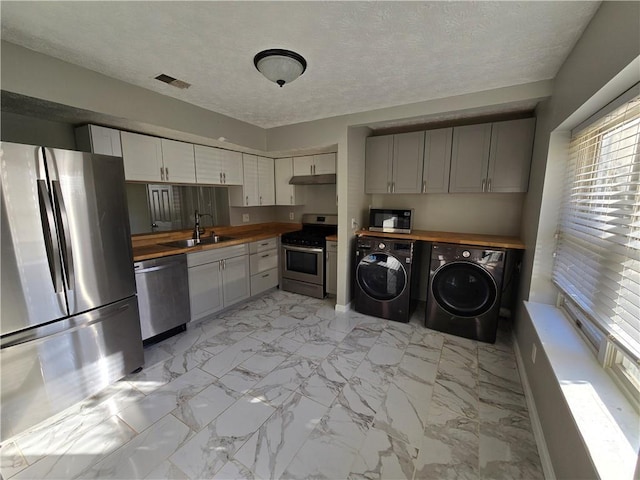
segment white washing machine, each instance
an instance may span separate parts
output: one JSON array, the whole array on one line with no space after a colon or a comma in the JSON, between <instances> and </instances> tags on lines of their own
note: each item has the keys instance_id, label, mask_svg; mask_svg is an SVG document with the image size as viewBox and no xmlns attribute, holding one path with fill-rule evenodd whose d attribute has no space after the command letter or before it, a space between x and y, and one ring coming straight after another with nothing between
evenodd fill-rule
<instances>
[{"instance_id":1,"label":"white washing machine","mask_svg":"<svg viewBox=\"0 0 640 480\"><path fill-rule=\"evenodd\" d=\"M490 343L495 343L500 307L500 302L506 250L465 245L434 243L431 248L430 273L425 316L425 327L454 335Z\"/></svg>"}]
</instances>

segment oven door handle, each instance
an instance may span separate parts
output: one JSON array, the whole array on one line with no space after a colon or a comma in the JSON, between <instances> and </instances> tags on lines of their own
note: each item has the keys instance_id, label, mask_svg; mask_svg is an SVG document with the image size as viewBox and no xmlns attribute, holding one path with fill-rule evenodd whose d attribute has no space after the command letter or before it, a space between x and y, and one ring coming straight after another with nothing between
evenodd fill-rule
<instances>
[{"instance_id":1,"label":"oven door handle","mask_svg":"<svg viewBox=\"0 0 640 480\"><path fill-rule=\"evenodd\" d=\"M323 253L324 249L323 248L301 247L291 246L287 245L283 245L283 248L288 250L295 251L311 253Z\"/></svg>"}]
</instances>

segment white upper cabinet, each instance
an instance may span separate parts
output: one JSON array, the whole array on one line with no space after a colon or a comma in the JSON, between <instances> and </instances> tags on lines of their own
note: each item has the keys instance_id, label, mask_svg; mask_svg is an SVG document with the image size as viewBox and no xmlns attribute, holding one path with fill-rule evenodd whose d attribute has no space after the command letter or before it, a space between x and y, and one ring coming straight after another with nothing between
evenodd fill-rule
<instances>
[{"instance_id":1,"label":"white upper cabinet","mask_svg":"<svg viewBox=\"0 0 640 480\"><path fill-rule=\"evenodd\" d=\"M161 182L165 182L164 168L162 157L162 147L161 138L127 132L121 132L122 154L124 162L125 176L125 180L136 181Z\"/></svg>"},{"instance_id":2,"label":"white upper cabinet","mask_svg":"<svg viewBox=\"0 0 640 480\"><path fill-rule=\"evenodd\" d=\"M336 174L336 153L327 153L329 154L309 155L307 156L293 157L293 162L294 176L329 174Z\"/></svg>"},{"instance_id":3,"label":"white upper cabinet","mask_svg":"<svg viewBox=\"0 0 640 480\"><path fill-rule=\"evenodd\" d=\"M447 193L449 190L449 179L450 169L453 128L445 128L441 129L429 130L425 132L425 142L422 193Z\"/></svg>"},{"instance_id":4,"label":"white upper cabinet","mask_svg":"<svg viewBox=\"0 0 640 480\"><path fill-rule=\"evenodd\" d=\"M196 183L196 178L194 152L194 148L193 144L165 139L161 139L163 165L164 167L164 181L171 183Z\"/></svg>"},{"instance_id":5,"label":"white upper cabinet","mask_svg":"<svg viewBox=\"0 0 640 480\"><path fill-rule=\"evenodd\" d=\"M120 134L120 130L94 125L85 125L75 129L76 144L80 150L94 153L122 157L122 152Z\"/></svg>"},{"instance_id":6,"label":"white upper cabinet","mask_svg":"<svg viewBox=\"0 0 640 480\"><path fill-rule=\"evenodd\" d=\"M265 157L257 157L258 181L258 205L276 205L275 190L274 167L274 159Z\"/></svg>"},{"instance_id":7,"label":"white upper cabinet","mask_svg":"<svg viewBox=\"0 0 640 480\"><path fill-rule=\"evenodd\" d=\"M535 118L523 119L459 127L454 127L449 192L527 192L535 123Z\"/></svg>"},{"instance_id":8,"label":"white upper cabinet","mask_svg":"<svg viewBox=\"0 0 640 480\"><path fill-rule=\"evenodd\" d=\"M126 180L137 181L176 183L196 183L195 172L194 149L192 144L127 132L121 132L122 152L124 163Z\"/></svg>"},{"instance_id":9,"label":"white upper cabinet","mask_svg":"<svg viewBox=\"0 0 640 480\"><path fill-rule=\"evenodd\" d=\"M242 188L233 188L229 189L229 194L230 206L250 206L271 205L275 205L275 196L274 163L273 159L249 154L242 154L243 160L243 183Z\"/></svg>"},{"instance_id":10,"label":"white upper cabinet","mask_svg":"<svg viewBox=\"0 0 640 480\"><path fill-rule=\"evenodd\" d=\"M528 118L518 120L493 123L487 185L487 192L524 192L528 191L528 185L534 138L535 124L535 118Z\"/></svg>"},{"instance_id":11,"label":"white upper cabinet","mask_svg":"<svg viewBox=\"0 0 640 480\"><path fill-rule=\"evenodd\" d=\"M278 158L274 160L275 185L276 201L276 205L299 205L304 204L304 200L303 189L299 186L288 184L293 174L293 160L290 156L289 158Z\"/></svg>"},{"instance_id":12,"label":"white upper cabinet","mask_svg":"<svg viewBox=\"0 0 640 480\"><path fill-rule=\"evenodd\" d=\"M243 181L243 170L242 153L213 147L195 145L195 153L196 175L197 182L202 184L225 185L242 185Z\"/></svg>"},{"instance_id":13,"label":"white upper cabinet","mask_svg":"<svg viewBox=\"0 0 640 480\"><path fill-rule=\"evenodd\" d=\"M422 189L425 132L412 132L403 134L369 137L366 142L366 158L365 189L366 193L420 193Z\"/></svg>"}]
</instances>

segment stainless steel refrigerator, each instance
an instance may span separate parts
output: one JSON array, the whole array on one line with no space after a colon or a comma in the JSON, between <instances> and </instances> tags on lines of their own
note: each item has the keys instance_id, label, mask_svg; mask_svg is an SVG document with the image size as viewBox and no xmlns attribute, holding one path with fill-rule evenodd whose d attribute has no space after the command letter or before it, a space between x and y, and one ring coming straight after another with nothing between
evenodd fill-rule
<instances>
[{"instance_id":1,"label":"stainless steel refrigerator","mask_svg":"<svg viewBox=\"0 0 640 480\"><path fill-rule=\"evenodd\" d=\"M93 394L143 365L143 354L125 190L123 162L121 158L3 142L0 146L1 200L0 222L1 260L0 306L1 438L6 439Z\"/></svg>"}]
</instances>

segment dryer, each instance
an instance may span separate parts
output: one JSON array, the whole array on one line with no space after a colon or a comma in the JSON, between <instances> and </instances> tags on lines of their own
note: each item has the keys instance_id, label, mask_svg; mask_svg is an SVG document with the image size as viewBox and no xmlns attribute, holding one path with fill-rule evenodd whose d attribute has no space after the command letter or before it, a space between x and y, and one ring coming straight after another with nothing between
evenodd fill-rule
<instances>
[{"instance_id":1,"label":"dryer","mask_svg":"<svg viewBox=\"0 0 640 480\"><path fill-rule=\"evenodd\" d=\"M410 317L413 304L411 299L412 283L416 283L412 278L412 265L416 260L416 242L412 240L368 237L358 237L356 243L356 255L354 301L354 308L358 312L386 319L402 322L408 322Z\"/></svg>"},{"instance_id":2,"label":"dryer","mask_svg":"<svg viewBox=\"0 0 640 480\"><path fill-rule=\"evenodd\" d=\"M502 249L488 248L475 246L440 243L433 243L431 249L430 270L425 317L425 326L435 330L488 343L495 343L500 309L500 301L506 252Z\"/></svg>"}]
</instances>

